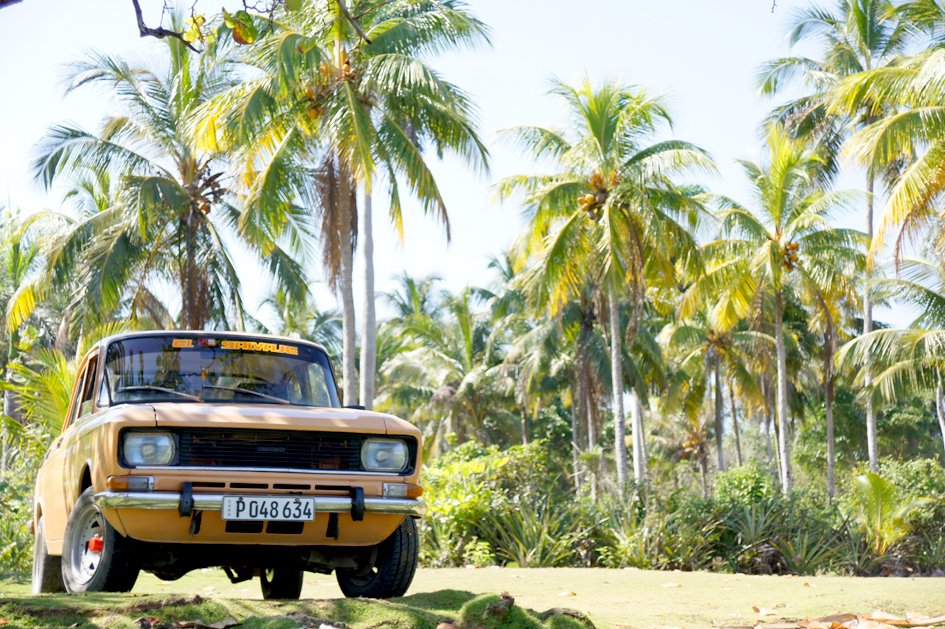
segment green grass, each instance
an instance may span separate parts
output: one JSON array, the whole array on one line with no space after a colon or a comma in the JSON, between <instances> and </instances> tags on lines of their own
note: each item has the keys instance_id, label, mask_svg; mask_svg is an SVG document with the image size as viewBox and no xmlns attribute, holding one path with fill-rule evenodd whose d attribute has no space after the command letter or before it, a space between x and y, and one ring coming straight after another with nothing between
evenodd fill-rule
<instances>
[{"instance_id":1,"label":"green grass","mask_svg":"<svg viewBox=\"0 0 945 629\"><path fill-rule=\"evenodd\" d=\"M129 595L29 595L29 580L0 580L0 617L10 622L4 629L61 627L135 629L134 619L143 615L170 620L200 619L211 623L233 615L249 629L296 629L312 623L298 614L345 623L357 629L376 627L434 629L440 621L449 619L468 629L575 629L586 625L564 615L544 616L542 612L561 606L584 612L599 629L621 628L750 626L759 621L795 620L838 612L866 612L880 608L893 613L917 611L933 615L945 613L945 579L918 578L788 577L566 568L556 569L485 568L481 569L420 569L408 596L390 601L345 600L331 576L307 574L301 602L262 602L257 580L231 585L221 571L196 572L170 584L144 574ZM515 607L503 621L482 613L504 590L515 596ZM195 593L206 600L196 605L181 604ZM775 614L759 616L752 607L773 609ZM162 609L161 602L172 603Z\"/></svg>"}]
</instances>

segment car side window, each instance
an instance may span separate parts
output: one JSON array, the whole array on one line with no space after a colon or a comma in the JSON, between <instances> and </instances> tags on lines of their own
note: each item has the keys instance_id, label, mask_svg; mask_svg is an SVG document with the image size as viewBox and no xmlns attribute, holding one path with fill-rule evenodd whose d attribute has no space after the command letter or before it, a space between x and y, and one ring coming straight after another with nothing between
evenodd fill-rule
<instances>
[{"instance_id":1,"label":"car side window","mask_svg":"<svg viewBox=\"0 0 945 629\"><path fill-rule=\"evenodd\" d=\"M93 400L95 393L95 378L98 356L96 355L89 360L84 371L82 388L77 401L77 411L76 421L80 421L84 417L92 413L93 407Z\"/></svg>"}]
</instances>

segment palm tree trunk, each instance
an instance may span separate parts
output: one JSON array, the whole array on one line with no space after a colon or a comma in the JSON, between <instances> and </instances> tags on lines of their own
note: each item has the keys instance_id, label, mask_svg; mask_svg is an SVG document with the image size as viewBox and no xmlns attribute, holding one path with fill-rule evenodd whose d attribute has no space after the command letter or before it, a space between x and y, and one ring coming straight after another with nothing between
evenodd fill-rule
<instances>
[{"instance_id":1,"label":"palm tree trunk","mask_svg":"<svg viewBox=\"0 0 945 629\"><path fill-rule=\"evenodd\" d=\"M723 445L723 419L722 417L723 405L721 379L721 361L719 353L715 351L714 362L715 396L715 425L718 465L719 472L725 471Z\"/></svg>"},{"instance_id":2,"label":"palm tree trunk","mask_svg":"<svg viewBox=\"0 0 945 629\"><path fill-rule=\"evenodd\" d=\"M763 375L761 381L763 404L763 417L765 441L767 456L770 469L774 461L774 455L771 442L771 422L769 398L768 383L767 377ZM771 469L772 473L775 470Z\"/></svg>"},{"instance_id":3,"label":"palm tree trunk","mask_svg":"<svg viewBox=\"0 0 945 629\"><path fill-rule=\"evenodd\" d=\"M579 417L581 401L580 387L579 380L580 376L576 373L572 384L571 405L572 450L574 487L581 487L580 451L579 448L580 441L579 428L580 422Z\"/></svg>"},{"instance_id":4,"label":"palm tree trunk","mask_svg":"<svg viewBox=\"0 0 945 629\"><path fill-rule=\"evenodd\" d=\"M631 390L630 394L633 454L634 478L637 484L640 485L645 481L646 465L644 446L644 441L643 414L642 401L636 390Z\"/></svg>"},{"instance_id":5,"label":"palm tree trunk","mask_svg":"<svg viewBox=\"0 0 945 629\"><path fill-rule=\"evenodd\" d=\"M866 404L866 416L868 449L871 471L875 473L879 472L878 459L877 422L871 398L868 398ZM867 174L866 187L867 191L866 212L867 232L870 244L873 236L873 202L874 176L870 169ZM864 334L869 334L873 329L872 314L872 306L867 288L864 288L863 311ZM867 368L864 380L864 387L869 388L872 380L871 374Z\"/></svg>"},{"instance_id":6,"label":"palm tree trunk","mask_svg":"<svg viewBox=\"0 0 945 629\"><path fill-rule=\"evenodd\" d=\"M521 414L522 440L523 445L528 445L529 439L528 414L525 403L523 403L520 410Z\"/></svg>"},{"instance_id":7,"label":"palm tree trunk","mask_svg":"<svg viewBox=\"0 0 945 629\"><path fill-rule=\"evenodd\" d=\"M700 476L701 490L703 499L709 499L709 494L707 481L708 469L707 471L708 465L707 460L708 456L706 452L702 451L698 456L698 461Z\"/></svg>"},{"instance_id":8,"label":"palm tree trunk","mask_svg":"<svg viewBox=\"0 0 945 629\"><path fill-rule=\"evenodd\" d=\"M729 379L728 385L730 397L731 412L736 449L736 460L737 466L741 467L743 465L742 452L740 444L740 436L737 415L737 411L733 380Z\"/></svg>"},{"instance_id":9,"label":"palm tree trunk","mask_svg":"<svg viewBox=\"0 0 945 629\"><path fill-rule=\"evenodd\" d=\"M833 375L833 336L830 331L831 326L828 324L824 347L824 359L825 363L824 378L827 443L827 474L828 504L832 502L836 492L835 469L835 443L833 409L834 390Z\"/></svg>"},{"instance_id":10,"label":"palm tree trunk","mask_svg":"<svg viewBox=\"0 0 945 629\"><path fill-rule=\"evenodd\" d=\"M353 245L348 234L342 234L340 246L340 287L342 295L343 317L342 321L343 335L343 345L342 368L344 389L343 394L343 405L353 405L357 399L358 391L356 365L356 350L355 309L353 293ZM351 195L347 194L342 202L350 204Z\"/></svg>"},{"instance_id":11,"label":"palm tree trunk","mask_svg":"<svg viewBox=\"0 0 945 629\"><path fill-rule=\"evenodd\" d=\"M786 355L783 334L783 309L782 294L780 289L775 289L775 330L777 353L777 419L779 430L779 448L781 456L782 488L784 494L788 495L792 488L792 481L788 435L789 429L787 398L787 378Z\"/></svg>"},{"instance_id":12,"label":"palm tree trunk","mask_svg":"<svg viewBox=\"0 0 945 629\"><path fill-rule=\"evenodd\" d=\"M611 349L615 443L615 458L617 470L617 483L622 488L626 483L628 473L627 454L625 437L626 433L623 397L623 378L622 355L619 307L615 290L611 288L608 292L610 317Z\"/></svg>"},{"instance_id":13,"label":"palm tree trunk","mask_svg":"<svg viewBox=\"0 0 945 629\"><path fill-rule=\"evenodd\" d=\"M585 431L588 451L593 452L597 447L597 417L591 403L591 387L589 367L586 357L581 364L581 374L583 382L582 394L582 425Z\"/></svg>"},{"instance_id":14,"label":"palm tree trunk","mask_svg":"<svg viewBox=\"0 0 945 629\"><path fill-rule=\"evenodd\" d=\"M0 479L6 474L8 468L10 443L9 428L5 420L0 427ZM13 375L10 365L18 356L17 344L19 340L19 332L15 330L9 334L5 371L6 381L9 385L13 383ZM21 421L18 396L13 390L6 390L3 396L3 413L17 422ZM18 283L14 283L14 290L18 289Z\"/></svg>"},{"instance_id":15,"label":"palm tree trunk","mask_svg":"<svg viewBox=\"0 0 945 629\"><path fill-rule=\"evenodd\" d=\"M943 385L941 380L939 380L936 390L936 406L937 416L943 440L943 445L945 445L945 400L943 400Z\"/></svg>"},{"instance_id":16,"label":"palm tree trunk","mask_svg":"<svg viewBox=\"0 0 945 629\"><path fill-rule=\"evenodd\" d=\"M365 190L364 205L359 216L362 222L359 232L359 242L364 261L364 285L360 371L360 404L372 411L375 392L375 375L377 344L376 337L375 295L374 280L372 222L372 198L369 181Z\"/></svg>"},{"instance_id":17,"label":"palm tree trunk","mask_svg":"<svg viewBox=\"0 0 945 629\"><path fill-rule=\"evenodd\" d=\"M195 323L196 302L196 260L194 227L193 222L194 214L190 209L184 219L185 257L182 273L182 308L180 320L182 329L197 329L201 326Z\"/></svg>"}]
</instances>

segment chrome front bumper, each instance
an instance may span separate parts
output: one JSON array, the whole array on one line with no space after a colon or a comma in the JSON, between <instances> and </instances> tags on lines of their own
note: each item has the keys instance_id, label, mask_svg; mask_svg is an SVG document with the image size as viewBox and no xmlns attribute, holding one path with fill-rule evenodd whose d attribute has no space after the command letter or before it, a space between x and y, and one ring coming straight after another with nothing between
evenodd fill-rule
<instances>
[{"instance_id":1,"label":"chrome front bumper","mask_svg":"<svg viewBox=\"0 0 945 629\"><path fill-rule=\"evenodd\" d=\"M108 491L99 493L94 496L95 504L101 508L158 509L178 510L181 506L181 494L176 492L115 492ZM427 506L423 501L408 499L382 498L364 498L364 512L422 517L427 513ZM314 499L314 508L315 512L346 513L351 512L353 504L352 498L343 496L306 496ZM221 510L224 494L211 494L193 493L193 510L207 511ZM265 497L259 494L242 494L248 497Z\"/></svg>"}]
</instances>

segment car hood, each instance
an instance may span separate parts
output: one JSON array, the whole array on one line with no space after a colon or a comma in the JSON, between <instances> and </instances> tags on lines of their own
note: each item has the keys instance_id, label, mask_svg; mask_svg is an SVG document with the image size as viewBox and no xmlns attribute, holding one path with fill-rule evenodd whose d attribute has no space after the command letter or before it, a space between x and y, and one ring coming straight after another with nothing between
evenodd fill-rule
<instances>
[{"instance_id":1,"label":"car hood","mask_svg":"<svg viewBox=\"0 0 945 629\"><path fill-rule=\"evenodd\" d=\"M158 403L153 405L158 426L171 428L194 427L245 429L262 429L303 430L376 434L386 434L388 430L388 420L396 418L377 413L348 409L309 408L276 404L194 404Z\"/></svg>"}]
</instances>

